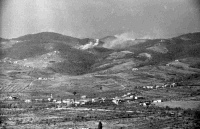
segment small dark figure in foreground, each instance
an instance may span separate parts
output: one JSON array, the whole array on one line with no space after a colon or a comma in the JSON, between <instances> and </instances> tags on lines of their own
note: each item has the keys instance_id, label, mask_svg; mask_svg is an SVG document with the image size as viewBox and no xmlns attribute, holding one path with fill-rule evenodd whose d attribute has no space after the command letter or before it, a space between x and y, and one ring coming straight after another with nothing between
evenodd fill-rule
<instances>
[{"instance_id":1,"label":"small dark figure in foreground","mask_svg":"<svg viewBox=\"0 0 200 129\"><path fill-rule=\"evenodd\" d=\"M102 129L103 126L102 125L101 120L98 125L98 129Z\"/></svg>"}]
</instances>

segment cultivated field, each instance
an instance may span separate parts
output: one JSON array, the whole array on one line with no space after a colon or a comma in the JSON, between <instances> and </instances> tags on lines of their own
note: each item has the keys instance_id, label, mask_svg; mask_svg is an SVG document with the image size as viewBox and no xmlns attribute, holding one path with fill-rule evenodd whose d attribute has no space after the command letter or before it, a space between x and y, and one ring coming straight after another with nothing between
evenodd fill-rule
<instances>
[{"instance_id":1,"label":"cultivated field","mask_svg":"<svg viewBox=\"0 0 200 129\"><path fill-rule=\"evenodd\" d=\"M199 39L183 40L184 37L190 38L190 35L168 39L139 40L134 40L122 41L127 45L120 49L120 45L116 47L109 46L109 41L118 40L116 37L108 37L104 39L79 39L47 32L36 34L23 36L12 40L1 42L2 58L0 61L0 128L5 129L36 129L53 128L64 129L75 128L84 129L88 128L93 129L98 128L99 122L101 122L104 129L187 129L200 128L200 112L199 107L200 101L200 77L199 70L200 66Z\"/></svg>"}]
</instances>

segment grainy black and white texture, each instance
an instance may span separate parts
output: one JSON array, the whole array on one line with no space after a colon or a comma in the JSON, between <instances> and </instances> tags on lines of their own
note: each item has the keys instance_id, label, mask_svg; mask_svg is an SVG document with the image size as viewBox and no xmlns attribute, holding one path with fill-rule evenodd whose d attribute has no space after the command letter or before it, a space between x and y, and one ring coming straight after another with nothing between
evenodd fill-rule
<instances>
[{"instance_id":1,"label":"grainy black and white texture","mask_svg":"<svg viewBox=\"0 0 200 129\"><path fill-rule=\"evenodd\" d=\"M124 128L131 129L137 129L192 128L200 128L200 30L200 15L199 0L81 0L0 0L0 128L5 128L24 129L28 128L35 129L62 129L77 128L84 129L88 128L92 129L97 128L109 129L113 128L118 129Z\"/></svg>"}]
</instances>

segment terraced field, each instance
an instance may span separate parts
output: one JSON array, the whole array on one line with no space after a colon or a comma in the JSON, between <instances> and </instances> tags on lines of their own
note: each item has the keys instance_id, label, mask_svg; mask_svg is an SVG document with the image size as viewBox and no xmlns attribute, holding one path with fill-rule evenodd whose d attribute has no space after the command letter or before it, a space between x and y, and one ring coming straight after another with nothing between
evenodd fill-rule
<instances>
[{"instance_id":1,"label":"terraced field","mask_svg":"<svg viewBox=\"0 0 200 129\"><path fill-rule=\"evenodd\" d=\"M197 113L199 113L197 102L200 102L199 91L200 78L199 69L200 57L198 52L199 46L199 38L195 39L190 34L169 39L135 40L122 41L113 36L102 39L78 39L48 32L33 35L29 35L1 42L2 56L0 63L1 75L0 73L1 122L2 128L74 128L97 128L99 121L103 122L103 127L108 129L113 128L159 129L176 128L190 128L199 126ZM80 100L84 96L91 101L95 101L101 98L101 102L92 102L81 105L75 104L76 100ZM191 106L184 108L180 103L178 106L169 102L179 102L190 101ZM114 40L118 43L123 43L128 44L121 48L108 45ZM122 96L129 93L133 96L131 100L125 100ZM67 98L74 102L70 106L63 103L63 100L67 101ZM135 99L139 96L142 99ZM152 101L160 100L156 103ZM87 50L86 47L91 46ZM102 102L104 98L106 102ZM146 105L149 101L150 105Z\"/></svg>"}]
</instances>

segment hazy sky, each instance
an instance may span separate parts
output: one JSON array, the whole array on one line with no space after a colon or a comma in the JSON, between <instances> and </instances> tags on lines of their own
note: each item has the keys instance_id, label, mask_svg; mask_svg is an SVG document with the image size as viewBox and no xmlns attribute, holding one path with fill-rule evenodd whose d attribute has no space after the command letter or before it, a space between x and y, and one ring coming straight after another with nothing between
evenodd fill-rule
<instances>
[{"instance_id":1,"label":"hazy sky","mask_svg":"<svg viewBox=\"0 0 200 129\"><path fill-rule=\"evenodd\" d=\"M156 38L159 37L170 37L179 35L184 33L200 31L200 11L198 5L192 0L0 0L0 37L7 38L13 38L27 34L47 31L60 33L66 35L77 37L91 37L96 38L123 33L127 33L132 35L137 38L147 36Z\"/></svg>"}]
</instances>

